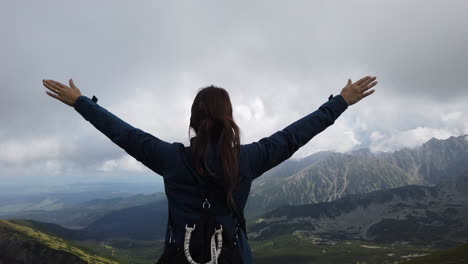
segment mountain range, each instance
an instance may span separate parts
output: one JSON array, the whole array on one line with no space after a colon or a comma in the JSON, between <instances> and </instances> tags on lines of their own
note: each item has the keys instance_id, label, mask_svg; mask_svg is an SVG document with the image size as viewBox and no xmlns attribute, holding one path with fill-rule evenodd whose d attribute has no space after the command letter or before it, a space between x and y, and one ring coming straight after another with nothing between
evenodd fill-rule
<instances>
[{"instance_id":1,"label":"mountain range","mask_svg":"<svg viewBox=\"0 0 468 264\"><path fill-rule=\"evenodd\" d=\"M425 190L435 184L460 173L468 168L468 136L459 136L442 140L432 139L421 146L413 149L404 149L391 153L373 153L366 149L363 149L346 154L330 152L320 152L299 160L288 160L272 169L254 181L246 210L246 214L249 224L267 212L286 205L302 205L333 201L340 198L382 190L390 191L394 188L409 185L421 185L407 188ZM31 210L8 215L7 219L19 218L59 224L65 227L81 230L82 237L108 238L125 233L135 239L163 239L167 217L167 202L164 193L156 193L152 195L139 195L109 199L95 199L79 204L52 211ZM153 219L145 225L140 219ZM148 232L135 230L139 228Z\"/></svg>"},{"instance_id":2,"label":"mountain range","mask_svg":"<svg viewBox=\"0 0 468 264\"><path fill-rule=\"evenodd\" d=\"M10 219L28 219L45 222L58 224L65 227L75 229L82 229L87 227L87 226L113 212L122 210L129 208L151 204L160 201L166 201L166 197L164 193L155 193L150 195L140 194L124 197L119 197L107 199L100 198L91 200L74 205L62 207L61 205L58 209L53 209L54 205L41 210L41 205L49 204L55 201L56 202L61 203L60 199L52 195L48 196L31 206L35 209L32 210L26 210L20 211L14 210L12 213L6 214L1 218Z\"/></svg>"},{"instance_id":3,"label":"mountain range","mask_svg":"<svg viewBox=\"0 0 468 264\"><path fill-rule=\"evenodd\" d=\"M348 153L320 152L309 156L300 161L287 161L272 169L254 181L248 202L245 209L247 218L253 219L266 212L284 205L298 205L332 201L347 195L366 193L409 185L433 186L450 176L458 175L468 168L468 136L459 136L441 140L432 138L421 146L414 148L405 148L391 153L383 152L374 153L366 149L362 149Z\"/></svg>"},{"instance_id":4,"label":"mountain range","mask_svg":"<svg viewBox=\"0 0 468 264\"><path fill-rule=\"evenodd\" d=\"M280 235L300 233L320 243L324 241L343 240L361 240L382 243L404 243L419 244L427 246L451 246L468 242L468 170L456 177L451 177L432 187L412 185L362 194L352 195L337 199L335 201L295 206L284 206L267 213L249 228L249 239L267 240Z\"/></svg>"}]
</instances>

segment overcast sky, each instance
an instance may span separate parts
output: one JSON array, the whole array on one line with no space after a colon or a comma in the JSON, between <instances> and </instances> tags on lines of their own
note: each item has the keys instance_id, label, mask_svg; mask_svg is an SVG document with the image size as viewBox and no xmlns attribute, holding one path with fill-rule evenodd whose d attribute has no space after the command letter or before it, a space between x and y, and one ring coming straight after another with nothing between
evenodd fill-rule
<instances>
[{"instance_id":1,"label":"overcast sky","mask_svg":"<svg viewBox=\"0 0 468 264\"><path fill-rule=\"evenodd\" d=\"M225 88L230 94L234 109L234 118L240 127L242 144L249 143L270 135L318 108L331 94L338 95L350 77L353 82L367 75L376 75L379 83L375 93L347 109L332 126L314 138L292 157L299 158L323 150L343 152L366 147L374 151L391 151L405 147L416 147L432 137L441 139L468 134L468 49L468 1L415 1L270 1L69 1L2 1L0 9L0 75L1 87L0 108L0 177L6 182L20 182L31 179L64 181L130 179L161 181L160 177L136 161L97 130L72 108L47 95L41 79L52 79L67 84L70 77L87 97L97 96L100 105L129 123L166 141L188 143L188 128L191 104L198 89L212 84Z\"/></svg>"}]
</instances>

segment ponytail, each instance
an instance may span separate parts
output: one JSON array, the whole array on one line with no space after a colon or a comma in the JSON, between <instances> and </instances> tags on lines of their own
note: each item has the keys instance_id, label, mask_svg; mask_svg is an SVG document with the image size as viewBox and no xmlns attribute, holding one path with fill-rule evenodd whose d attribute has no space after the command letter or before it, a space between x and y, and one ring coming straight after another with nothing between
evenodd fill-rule
<instances>
[{"instance_id":1,"label":"ponytail","mask_svg":"<svg viewBox=\"0 0 468 264\"><path fill-rule=\"evenodd\" d=\"M189 136L191 144L190 146L193 156L193 165L197 171L204 167L210 176L214 176L214 172L210 171L206 163L208 146L219 139L220 153L223 169L224 181L226 184L226 201L229 208L240 214L239 208L237 208L234 198L234 194L238 181L239 169L240 141L239 128L233 119L232 114L232 108L228 93L222 88L210 86L199 91L192 106L192 115L190 119ZM196 133L196 137L190 139L190 128L194 129Z\"/></svg>"},{"instance_id":2,"label":"ponytail","mask_svg":"<svg viewBox=\"0 0 468 264\"><path fill-rule=\"evenodd\" d=\"M239 215L240 213L236 205L234 199L233 195L238 181L239 167L239 155L240 151L239 132L239 128L231 118L224 120L224 126L222 130L220 138L221 142L222 156L224 172L226 176L226 180L228 184L227 199L228 206L233 210L236 210Z\"/></svg>"}]
</instances>

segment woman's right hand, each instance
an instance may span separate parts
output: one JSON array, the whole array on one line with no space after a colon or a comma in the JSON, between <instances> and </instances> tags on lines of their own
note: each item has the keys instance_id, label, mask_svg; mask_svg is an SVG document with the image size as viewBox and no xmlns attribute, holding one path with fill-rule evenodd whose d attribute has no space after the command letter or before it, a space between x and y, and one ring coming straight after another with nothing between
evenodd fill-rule
<instances>
[{"instance_id":1,"label":"woman's right hand","mask_svg":"<svg viewBox=\"0 0 468 264\"><path fill-rule=\"evenodd\" d=\"M368 90L377 84L376 77L367 76L362 78L358 81L354 83L352 83L351 79L348 79L348 83L346 85L342 90L340 94L345 100L348 104L349 105L355 104L356 103L362 99L376 91L374 90Z\"/></svg>"},{"instance_id":2,"label":"woman's right hand","mask_svg":"<svg viewBox=\"0 0 468 264\"><path fill-rule=\"evenodd\" d=\"M43 78L43 85L47 88L53 92L46 91L47 94L52 97L72 107L73 107L78 97L80 97L82 94L80 90L74 83L72 79L69 80L70 87L59 82L52 80L44 80Z\"/></svg>"}]
</instances>

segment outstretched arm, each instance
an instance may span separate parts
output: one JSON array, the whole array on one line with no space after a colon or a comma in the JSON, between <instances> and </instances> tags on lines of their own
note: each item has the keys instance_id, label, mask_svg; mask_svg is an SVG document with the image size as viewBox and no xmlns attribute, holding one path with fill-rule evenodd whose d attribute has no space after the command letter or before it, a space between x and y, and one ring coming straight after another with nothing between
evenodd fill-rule
<instances>
[{"instance_id":1,"label":"outstretched arm","mask_svg":"<svg viewBox=\"0 0 468 264\"><path fill-rule=\"evenodd\" d=\"M260 139L259 141L244 145L244 149L247 154L249 162L255 178L260 176L267 171L289 158L301 147L310 141L313 137L321 132L334 123L337 118L351 105L374 92L376 90L366 91L378 83L373 81L377 78L368 76L353 84L349 79L346 86L342 89L341 94L331 98L319 107L319 109L296 121L282 130L277 132L270 136Z\"/></svg>"},{"instance_id":2,"label":"outstretched arm","mask_svg":"<svg viewBox=\"0 0 468 264\"><path fill-rule=\"evenodd\" d=\"M97 104L96 102L87 97L82 95L80 91L74 84L70 78L70 87L55 81L49 80L44 80L44 85L50 90L56 93L56 94L47 91L46 93L55 98L72 107L94 126L116 144L123 149L130 155L158 174L163 175L165 171L164 165L166 164L167 154L172 144L164 141L152 135L132 126Z\"/></svg>"}]
</instances>

